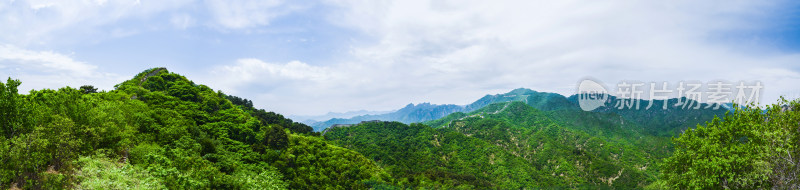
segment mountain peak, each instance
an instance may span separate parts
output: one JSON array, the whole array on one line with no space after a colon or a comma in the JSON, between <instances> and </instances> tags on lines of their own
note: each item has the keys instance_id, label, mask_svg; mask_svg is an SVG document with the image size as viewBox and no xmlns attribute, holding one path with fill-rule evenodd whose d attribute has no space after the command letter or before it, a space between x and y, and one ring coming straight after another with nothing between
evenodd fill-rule
<instances>
[{"instance_id":1,"label":"mountain peak","mask_svg":"<svg viewBox=\"0 0 800 190\"><path fill-rule=\"evenodd\" d=\"M525 94L535 93L538 92L527 88L518 88L504 94L510 94L520 95Z\"/></svg>"},{"instance_id":2,"label":"mountain peak","mask_svg":"<svg viewBox=\"0 0 800 190\"><path fill-rule=\"evenodd\" d=\"M576 105L570 102L563 96L559 94L546 92L540 92L525 88L517 88L507 93L492 95L487 95L480 99L466 106L467 107L465 111L472 111L493 103L503 102L520 101L525 103L537 109L546 111L550 110L565 109L576 109Z\"/></svg>"}]
</instances>

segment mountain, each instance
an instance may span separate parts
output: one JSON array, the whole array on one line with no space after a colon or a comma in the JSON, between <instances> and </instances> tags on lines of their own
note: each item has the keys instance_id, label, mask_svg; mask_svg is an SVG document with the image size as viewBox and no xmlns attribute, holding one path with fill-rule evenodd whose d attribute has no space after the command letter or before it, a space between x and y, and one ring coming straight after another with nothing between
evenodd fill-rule
<instances>
[{"instance_id":1,"label":"mountain","mask_svg":"<svg viewBox=\"0 0 800 190\"><path fill-rule=\"evenodd\" d=\"M74 88L32 90L26 95L17 93L20 81L9 79L0 83L0 189L373 189L603 189L732 188L755 189L797 186L797 146L798 100L773 106L765 110L747 108L731 114L725 104L719 109L684 98L653 101L651 108L648 101L634 100L641 108L617 106L618 98L610 96L604 106L591 111L580 110L578 97L519 89L504 94L488 95L468 105L410 104L392 113L358 116L346 121L360 123L329 128L324 133L314 132L315 128L289 119L280 114L253 107L252 101L223 93L162 68L152 68L140 73L109 91L98 92L90 85ZM719 167L734 174L719 174Z\"/></svg>"},{"instance_id":2,"label":"mountain","mask_svg":"<svg viewBox=\"0 0 800 190\"><path fill-rule=\"evenodd\" d=\"M639 110L634 106L621 108L617 104L619 99L614 96L608 95L608 100L603 107L594 110L591 112L604 113L611 113L616 114L629 121L634 122L647 133L655 135L665 136L669 136L677 134L682 130L694 127L698 124L703 124L704 122L712 120L715 116L721 117L730 110L721 105L716 110L714 105L704 104L684 97L665 100L654 100L649 109L647 108L651 101L643 100L636 100L630 101L640 105ZM578 105L578 99L577 95L572 95L567 99L574 104ZM569 117L560 117L568 120ZM569 115L565 113L561 115ZM666 102L666 107L663 106Z\"/></svg>"},{"instance_id":3,"label":"mountain","mask_svg":"<svg viewBox=\"0 0 800 190\"><path fill-rule=\"evenodd\" d=\"M351 127L341 127L333 128L324 136L329 140L340 146L357 151L374 160L383 168L385 168L402 183L404 188L417 189L427 188L432 189L477 189L496 188L505 189L524 186L533 187L539 185L536 180L527 180L531 177L549 177L538 173L533 167L527 167L526 160L514 156L489 142L484 141L451 131L445 131L434 129L424 125L416 124L407 125L399 122L367 122ZM521 183L517 184L504 183L499 176Z\"/></svg>"},{"instance_id":4,"label":"mountain","mask_svg":"<svg viewBox=\"0 0 800 190\"><path fill-rule=\"evenodd\" d=\"M335 124L356 124L365 121L375 120L390 121L397 121L405 123L409 123L432 120L440 118L455 112L461 111L465 108L461 106L449 104L445 105L438 105L427 103L416 104L410 104L396 111L389 113L374 115L364 115L353 117L348 119L336 118L314 124L313 127L315 131L321 131Z\"/></svg>"},{"instance_id":5,"label":"mountain","mask_svg":"<svg viewBox=\"0 0 800 190\"><path fill-rule=\"evenodd\" d=\"M539 110L543 110L547 111L552 110L565 109L574 110L579 108L562 95L554 93L543 92L539 92L529 89L523 88L519 88L503 94L487 95L476 101L466 106L463 112L470 112L481 108L490 104L502 102L521 101Z\"/></svg>"},{"instance_id":6,"label":"mountain","mask_svg":"<svg viewBox=\"0 0 800 190\"><path fill-rule=\"evenodd\" d=\"M287 116L290 118L308 125L313 125L321 121L329 120L335 118L349 118L362 115L375 115L389 113L395 111L379 111L357 110L359 111L335 112L329 112L323 115L293 115Z\"/></svg>"},{"instance_id":7,"label":"mountain","mask_svg":"<svg viewBox=\"0 0 800 190\"><path fill-rule=\"evenodd\" d=\"M552 111L551 115L558 116L565 122L583 121L585 117L579 118L575 115L594 115L608 120L614 116L597 116L597 113L615 114L625 119L638 124L646 133L664 136L669 136L696 125L711 120L715 116L721 116L729 110L724 104L717 109L707 104L689 101L685 98L675 98L667 100L667 108L663 109L664 100L655 100L649 109L644 109L650 102L646 100L638 100L641 109L629 108L618 109L616 105L618 99L614 96L607 94L608 100L604 106L592 111L592 113L584 113L578 105L578 95L567 97L555 93L541 92L523 88L518 88L507 93L491 95L487 95L470 104L462 106L454 105L438 105L426 103L416 105L410 104L403 108L391 113L375 115L364 115L353 117L348 119L336 118L314 124L314 131L320 131L335 124L356 124L363 121L377 120L390 121L398 121L404 123L424 122L442 118L450 114L459 112L466 113L473 111L494 103L521 101L539 110L546 111ZM686 102L698 105L701 109L690 109L677 103Z\"/></svg>"},{"instance_id":8,"label":"mountain","mask_svg":"<svg viewBox=\"0 0 800 190\"><path fill-rule=\"evenodd\" d=\"M348 127L340 127L328 129L324 137L340 146L354 150L372 159L399 180L408 182L410 188L439 188L516 189L536 187L589 188L640 188L654 181L657 176L657 158L664 158L665 143L642 146L646 142L633 137L622 139L597 136L562 125L547 113L522 102L493 103L466 114L456 114L429 123L448 123L435 129L422 124L407 125L399 122L368 122Z\"/></svg>"},{"instance_id":9,"label":"mountain","mask_svg":"<svg viewBox=\"0 0 800 190\"><path fill-rule=\"evenodd\" d=\"M252 101L227 95L161 67L147 70L116 86L114 90L99 92L70 88L33 90L27 95L18 94L16 88L21 82L10 79L5 83L0 82L0 175L0 189L63 189L67 188L86 189L329 189L367 189L394 185L394 179L373 161L359 153L330 143L311 131L311 127L288 119L279 114L252 107Z\"/></svg>"},{"instance_id":10,"label":"mountain","mask_svg":"<svg viewBox=\"0 0 800 190\"><path fill-rule=\"evenodd\" d=\"M437 184L434 188L449 188L467 184L469 188L488 189L517 189L531 187L590 188L610 188L621 189L644 188L657 180L659 175L661 160L672 154L673 148L670 138L678 134L675 130L690 128L718 116L724 115L727 110L715 110L707 104L698 104L702 109L684 109L680 106L675 106L679 101L688 102L686 98L654 102L654 106L661 108L666 101L667 109L638 109L613 107L617 97L612 97L606 106L593 111L583 111L577 106L576 97L567 98L557 94L536 92L528 89L516 89L506 94L488 95L467 106L475 110L468 113L456 112L447 116L420 124L405 125L400 123L386 123L382 125L369 122L347 127L332 128L326 131L325 138L370 157L385 168L403 168L404 170L387 170L399 179L407 178L432 180L412 187L417 188L423 184ZM526 176L514 178L497 177L497 176ZM464 164L471 169L463 169ZM427 160L422 163L415 160ZM481 171L495 171L488 173Z\"/></svg>"},{"instance_id":11,"label":"mountain","mask_svg":"<svg viewBox=\"0 0 800 190\"><path fill-rule=\"evenodd\" d=\"M580 109L563 96L554 93L540 92L523 88L518 88L507 93L491 95L487 95L476 101L470 104L462 106L450 104L444 105L439 105L427 103L417 104L419 105L410 104L394 112L374 115L362 115L346 119L342 118L335 118L322 122L316 123L312 125L315 131L321 131L335 124L356 124L363 121L377 120L390 121L397 121L405 123L423 122L438 119L453 113L460 112L470 112L490 104L499 102L522 101L527 103L535 108L543 110L570 109Z\"/></svg>"}]
</instances>

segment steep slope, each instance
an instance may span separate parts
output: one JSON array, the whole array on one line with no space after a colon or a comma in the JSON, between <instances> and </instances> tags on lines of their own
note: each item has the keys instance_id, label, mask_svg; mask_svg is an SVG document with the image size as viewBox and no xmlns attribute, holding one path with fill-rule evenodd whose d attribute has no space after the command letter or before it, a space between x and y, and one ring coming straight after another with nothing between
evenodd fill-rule
<instances>
[{"instance_id":1,"label":"steep slope","mask_svg":"<svg viewBox=\"0 0 800 190\"><path fill-rule=\"evenodd\" d=\"M590 112L585 112L579 108L577 95L566 97L559 94L533 91L529 89L519 88L503 94L487 95L471 104L465 106L460 112L466 113L477 110L494 103L517 101L524 102L532 107L545 112L558 123L566 127L583 131L596 136L601 132L597 129L603 128L610 131L602 136L611 135L624 136L630 133L645 134L670 137L677 134L683 130L711 120L715 116L721 117L728 110L723 105L717 109L704 103L691 102L684 98L667 100L666 109L662 109L665 100L654 100L652 105L649 109L645 109L650 103L646 100L637 100L640 106L638 110L634 107L618 109L616 105L618 99L614 96L608 95L609 99L606 105ZM434 127L444 125L443 122L437 123L427 123ZM632 132L619 133L624 130ZM699 109L693 109L695 105Z\"/></svg>"},{"instance_id":2,"label":"steep slope","mask_svg":"<svg viewBox=\"0 0 800 190\"><path fill-rule=\"evenodd\" d=\"M722 106L717 109L712 105L695 101L685 98L675 98L664 100L654 100L650 108L646 109L650 102L646 100L636 100L640 106L638 110L633 106L619 109L617 105L618 99L614 96L608 96L609 99L604 106L592 111L600 113L611 113L616 114L628 121L634 122L645 132L653 135L664 136L672 136L677 134L682 130L694 127L699 124L703 124L708 121L712 120L714 116L721 117L729 110ZM578 100L577 94L567 98L572 102L577 104ZM664 105L665 101L667 105L665 110ZM560 115L570 115L564 113Z\"/></svg>"},{"instance_id":3,"label":"steep slope","mask_svg":"<svg viewBox=\"0 0 800 190\"><path fill-rule=\"evenodd\" d=\"M415 189L425 188L442 189L516 189L550 183L552 177L539 172L524 159L513 155L494 144L450 130L434 129L424 125L415 124L409 125L397 122L370 122L354 126L331 128L324 137L343 147L355 150L372 159L395 176L403 187Z\"/></svg>"},{"instance_id":4,"label":"steep slope","mask_svg":"<svg viewBox=\"0 0 800 190\"><path fill-rule=\"evenodd\" d=\"M220 169L224 173L235 173L242 168L272 166L282 173L289 188L322 188L326 187L367 188L366 182L381 183L390 180L387 175L372 162L355 152L327 144L317 137L294 134L282 135L284 126L296 133L309 133L311 127L286 119L281 115L254 108L251 104L242 104L248 100L240 101L235 97L216 92L204 85L197 85L182 76L168 72L165 68L154 69L158 74L148 74L138 90L126 89L124 83L119 90L136 93L142 101L157 109L174 110L178 115L189 119L187 129L201 146L198 155ZM160 164L149 161L145 159L146 164ZM317 168L311 173L308 168ZM232 100L236 100L237 104L233 104Z\"/></svg>"},{"instance_id":5,"label":"steep slope","mask_svg":"<svg viewBox=\"0 0 800 190\"><path fill-rule=\"evenodd\" d=\"M566 126L554 119L548 112L540 111L521 102L509 102L492 104L468 114L474 116L448 122L447 128L451 128L468 135L497 143L511 151L542 165L552 165L556 160L566 161L572 165L565 170L556 170L559 168L549 168L554 172L561 171L572 178L565 178L567 184L574 185L578 184L605 185L630 188L643 185L653 180L657 171L652 166L648 171L648 166L657 165L650 158L660 157L646 148L660 145L641 141L637 138L636 131L622 130L618 127L614 128L596 129L589 133L583 128L577 128L573 126ZM614 138L601 135L606 134Z\"/></svg>"},{"instance_id":6,"label":"steep slope","mask_svg":"<svg viewBox=\"0 0 800 190\"><path fill-rule=\"evenodd\" d=\"M550 119L547 114L521 102L491 104L468 114L462 114L458 117L448 116L450 120L446 126L434 129L424 125L414 124L408 126L400 123L376 124L367 123L355 126L330 129L325 137L345 147L361 152L389 170L395 177L420 178L421 173L456 172L457 176L473 176L478 180L489 183L469 183L476 188L489 188L510 189L538 187L568 187L572 188L585 187L597 188L604 187L629 188L641 187L655 180L657 171L652 167L656 164L649 159L657 156L649 153L635 144L623 140L613 141L561 126L557 122ZM446 177L436 178L426 177L435 183L462 182L451 175L442 175ZM488 170L497 173L487 174ZM421 183L413 185L425 186Z\"/></svg>"},{"instance_id":7,"label":"steep slope","mask_svg":"<svg viewBox=\"0 0 800 190\"><path fill-rule=\"evenodd\" d=\"M599 163L598 159L603 160L603 155L625 155L625 158L613 157L613 161L605 160L597 167L606 167L617 168L620 176L624 176L625 171L630 172L628 178L607 178L599 177L603 183L613 185L612 179L623 180L622 184L633 185L634 181L641 181L633 186L642 187L654 180L659 170L657 167L662 159L672 154L673 149L669 137L678 134L679 130L690 128L723 114L728 110L724 109L715 110L712 105L693 103L701 109L683 109L678 102L686 99L671 99L666 101L667 109L661 109L665 101L655 101L652 109L644 109L649 102L638 99L642 109L617 109L614 104L616 97L611 96L605 107L589 112L578 109L576 97L564 98L559 95L540 96L553 101L539 101L535 104L550 111L531 110L526 105L532 102L527 98L519 98L520 94L527 94L525 89L517 89L514 94L501 96L488 96L477 102L486 102L523 99L517 102L490 104L469 113L458 112L437 120L424 122L436 128L451 128L467 135L494 142L523 157L536 157L529 152L538 152L531 145L519 140L536 137L536 127L524 128L528 126L553 125L566 132L549 134L537 141L545 145L549 142L560 145L571 145L582 148L586 146L582 142L602 141L602 146L594 146L601 151L592 152L592 163ZM541 140L555 137L564 137L564 141ZM596 172L591 170L580 170L582 174ZM607 176L609 170L599 170L601 174ZM563 155L557 151L545 155ZM562 150L571 148L560 146ZM582 158L569 158L574 161ZM592 184L597 184L596 181L588 181ZM559 105L557 106L540 106L542 105ZM564 101L573 102L567 105Z\"/></svg>"},{"instance_id":8,"label":"steep slope","mask_svg":"<svg viewBox=\"0 0 800 190\"><path fill-rule=\"evenodd\" d=\"M503 94L487 95L476 101L466 106L463 112L470 112L484 107L490 104L504 102L521 101L539 110L549 111L552 110L568 109L570 110L579 109L578 107L563 96L555 93L539 92L529 89L523 88L519 88Z\"/></svg>"},{"instance_id":9,"label":"steep slope","mask_svg":"<svg viewBox=\"0 0 800 190\"><path fill-rule=\"evenodd\" d=\"M359 153L330 144L309 132L310 128L284 118L280 115L232 103L226 95L162 68L153 68L140 73L132 79L116 85L114 90L108 92L90 93L67 87L56 90L32 90L29 95L19 95L16 91L17 81L9 80L8 86L0 82L0 116L0 161L0 188L57 189L76 187L107 189L141 188L146 187L176 189L362 189L390 185L394 181L381 167ZM149 186L140 186L135 182L147 182Z\"/></svg>"}]
</instances>

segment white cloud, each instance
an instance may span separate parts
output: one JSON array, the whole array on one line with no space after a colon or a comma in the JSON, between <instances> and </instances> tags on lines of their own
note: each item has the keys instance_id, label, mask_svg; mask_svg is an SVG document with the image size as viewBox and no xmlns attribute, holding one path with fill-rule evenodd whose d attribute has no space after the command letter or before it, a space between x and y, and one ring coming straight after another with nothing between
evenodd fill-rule
<instances>
[{"instance_id":1,"label":"white cloud","mask_svg":"<svg viewBox=\"0 0 800 190\"><path fill-rule=\"evenodd\" d=\"M214 23L226 29L248 29L254 27L267 25L275 18L291 11L288 7L280 6L285 3L281 0L243 0L237 1L215 0L206 0L205 3L213 17Z\"/></svg>"},{"instance_id":2,"label":"white cloud","mask_svg":"<svg viewBox=\"0 0 800 190\"><path fill-rule=\"evenodd\" d=\"M431 88L437 86L469 86L501 91L521 86L550 91L559 91L560 86L572 84L582 77L593 76L612 82L625 79L638 80L664 80L673 81L694 79L709 80L720 78L735 79L757 79L775 82L770 75L761 75L758 69L741 69L747 68L782 69L800 61L795 55L788 59L772 60L785 55L759 55L750 52L762 51L761 47L741 49L712 41L713 37L732 31L757 29L771 26L761 22L767 19L769 11L782 5L757 1L739 1L730 3L685 1L655 2L617 1L588 2L584 1L413 1L365 2L339 2L346 11L329 19L342 25L362 29L379 40L376 44L352 48L355 61L365 64L388 64L392 71L425 78L415 82L425 83ZM451 92L428 93L431 99L451 103L467 103L468 97L454 101ZM795 72L789 79L800 82ZM764 76L756 78L746 76Z\"/></svg>"},{"instance_id":3,"label":"white cloud","mask_svg":"<svg viewBox=\"0 0 800 190\"><path fill-rule=\"evenodd\" d=\"M64 40L68 44L83 43L87 40L96 40L106 38L126 37L126 35L118 35L118 29L110 30L104 27L115 25L125 21L146 21L144 25L130 24L125 25L130 30L151 30L168 29L165 25L180 29L185 29L201 23L209 27L226 30L246 30L269 25L273 19L302 9L306 6L285 3L281 0L234 0L230 1L216 0L173 0L169 1L151 0L118 0L114 1L98 0L94 1L72 0L53 1L49 0L18 0L14 1L0 1L0 25L7 30L0 30L0 42L9 43L25 47L32 45L42 45L47 46Z\"/></svg>"},{"instance_id":4,"label":"white cloud","mask_svg":"<svg viewBox=\"0 0 800 190\"><path fill-rule=\"evenodd\" d=\"M329 68L312 66L305 63L297 61L292 61L285 64L267 63L257 59L238 59L236 66L226 66L222 69L227 72L234 73L240 76L242 81L251 81L255 79L256 75L261 76L259 79L263 79L265 77L269 78L295 80L322 81L331 78L331 74Z\"/></svg>"},{"instance_id":5,"label":"white cloud","mask_svg":"<svg viewBox=\"0 0 800 190\"><path fill-rule=\"evenodd\" d=\"M221 77L214 79L215 83L219 83L220 88L226 89L226 91L236 93L236 87L251 85L255 83L262 85L281 85L301 83L322 83L336 77L336 72L326 67L322 67L312 66L299 61L293 61L286 63L268 63L257 59L248 58L237 60L234 64L217 67L212 70L213 74Z\"/></svg>"},{"instance_id":6,"label":"white cloud","mask_svg":"<svg viewBox=\"0 0 800 190\"><path fill-rule=\"evenodd\" d=\"M97 71L97 66L74 60L69 56L50 51L35 51L22 49L12 45L5 44L0 46L0 72L5 76L21 80L23 84L21 87L21 92L26 92L31 89L36 89L60 87L67 85L74 87L87 84L92 84L102 89L110 89L114 84L124 80L117 75Z\"/></svg>"},{"instance_id":7,"label":"white cloud","mask_svg":"<svg viewBox=\"0 0 800 190\"><path fill-rule=\"evenodd\" d=\"M192 0L168 1L144 1L138 0L102 1L87 1L75 0L53 1L20 0L18 1L6 1L0 2L0 23L6 30L0 30L0 42L10 43L25 47L32 44L37 45L47 45L58 41L74 38L81 38L77 40L95 39L113 35L110 31L99 30L104 26L123 20L133 18L146 18L163 11L176 9L185 5Z\"/></svg>"},{"instance_id":8,"label":"white cloud","mask_svg":"<svg viewBox=\"0 0 800 190\"><path fill-rule=\"evenodd\" d=\"M99 70L112 70L120 63L112 58L98 66L75 60L75 55L91 57L95 59L105 52L104 50L91 50L93 44L110 41L116 38L124 38L158 30L175 29L183 30L199 25L211 23L208 27L230 29L247 29L268 25L271 19L297 9L297 6L275 7L283 4L279 1L224 1L209 0L204 2L195 0L162 1L154 0L117 0L113 1L99 0L65 0L61 1L43 0L17 0L15 1L0 1L0 39L0 66L4 75L23 79L23 86L34 88L58 88L66 85L91 84L108 89L116 82L119 75L102 72ZM35 49L64 49L69 50L83 48L93 52L77 52L66 55L50 51L35 51ZM133 49L127 53L136 57L139 50ZM125 42L111 42L112 46L118 45L126 46ZM130 57L118 57L115 59L127 59ZM163 56L155 59L168 59Z\"/></svg>"},{"instance_id":9,"label":"white cloud","mask_svg":"<svg viewBox=\"0 0 800 190\"><path fill-rule=\"evenodd\" d=\"M170 19L170 21L175 28L182 29L186 29L192 26L196 23L195 22L194 18L188 14L182 13L184 14L177 14L173 15Z\"/></svg>"},{"instance_id":10,"label":"white cloud","mask_svg":"<svg viewBox=\"0 0 800 190\"><path fill-rule=\"evenodd\" d=\"M39 70L42 70L50 72L61 72L70 73L77 76L89 76L96 68L96 66L87 64L83 62L76 61L67 56L49 51L32 51L18 48L11 45L0 45L0 61L4 61L17 63L35 67Z\"/></svg>"},{"instance_id":11,"label":"white cloud","mask_svg":"<svg viewBox=\"0 0 800 190\"><path fill-rule=\"evenodd\" d=\"M364 109L377 110L393 109L410 102L424 102L466 104L487 93L500 93L519 87L570 94L576 90L570 87L583 77L592 76L612 85L621 80L658 81L677 82L685 80L760 80L766 84L764 102L771 102L785 89L800 89L795 84L800 83L800 75L790 67L800 61L798 54L776 52L765 46L747 46L745 42L719 42L717 36L731 32L770 29L768 21L781 4L758 1L709 1L671 1L659 2L637 1L450 1L399 0L395 1L327 1L330 5L340 8L328 15L328 22L365 33L372 42L356 44L351 47L349 57L340 62L326 64L330 72L350 77L334 78L301 86L291 84L269 87L283 91L259 92L265 98L255 101L289 114L303 114ZM311 87L316 93L300 93ZM256 82L261 75L251 75ZM308 108L302 110L293 107Z\"/></svg>"},{"instance_id":12,"label":"white cloud","mask_svg":"<svg viewBox=\"0 0 800 190\"><path fill-rule=\"evenodd\" d=\"M340 26L344 30L316 31L309 36L297 36L302 39L350 36L353 40L340 45L346 53L328 63L312 62L304 63L305 57L296 57L296 61L276 63L272 60L242 59L214 68L206 83L226 91L255 99L269 109L288 114L307 114L354 110L391 110L411 102L422 102L466 104L487 93L500 93L519 87L568 94L579 79L590 75L611 84L624 79L646 81L716 80L762 80L766 86L765 101L785 92L800 92L798 68L800 57L797 53L775 51L765 44L751 43L744 38L725 41L718 40L728 32L769 30L772 19L783 2L749 1L546 1L446 1L399 0L373 1L327 1L320 6L294 1L228 1L210 0L150 1L146 0L98 1L67 0L63 1L0 1L0 45L1 57L0 69L12 76L25 77L24 84L38 84L50 88L63 86L52 81L67 81L71 84L107 82L110 75L99 71L117 64L112 61L100 67L77 60L78 56L39 49L70 49L113 38L124 38L155 30L176 29L210 40L234 42L245 41L257 35L237 36L241 33L218 35L204 30L188 31L199 27L209 27L223 32L260 30L269 27L285 16L288 22L299 21L290 31L308 29L307 23ZM203 58L205 47L175 52ZM188 55L153 55L153 60L168 62ZM247 57L270 57L263 55L243 55L233 48L228 55ZM259 48L270 45L242 43L241 48ZM321 14L330 23L315 23ZM278 51L299 51L288 46ZM331 34L326 32L346 32L354 34ZM267 33L257 38L272 38ZM137 50L129 52L136 57Z\"/></svg>"}]
</instances>

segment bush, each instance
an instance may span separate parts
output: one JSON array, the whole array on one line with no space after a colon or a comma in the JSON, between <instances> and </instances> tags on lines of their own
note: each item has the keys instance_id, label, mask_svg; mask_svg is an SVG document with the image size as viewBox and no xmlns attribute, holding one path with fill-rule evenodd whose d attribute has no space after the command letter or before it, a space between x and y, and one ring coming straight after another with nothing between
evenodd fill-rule
<instances>
[{"instance_id":1,"label":"bush","mask_svg":"<svg viewBox=\"0 0 800 190\"><path fill-rule=\"evenodd\" d=\"M90 157L80 157L77 161L77 165L82 167L76 171L76 179L79 181L75 188L78 189L166 189L161 180L151 175L147 170L125 163L117 163L106 158L102 155Z\"/></svg>"}]
</instances>

